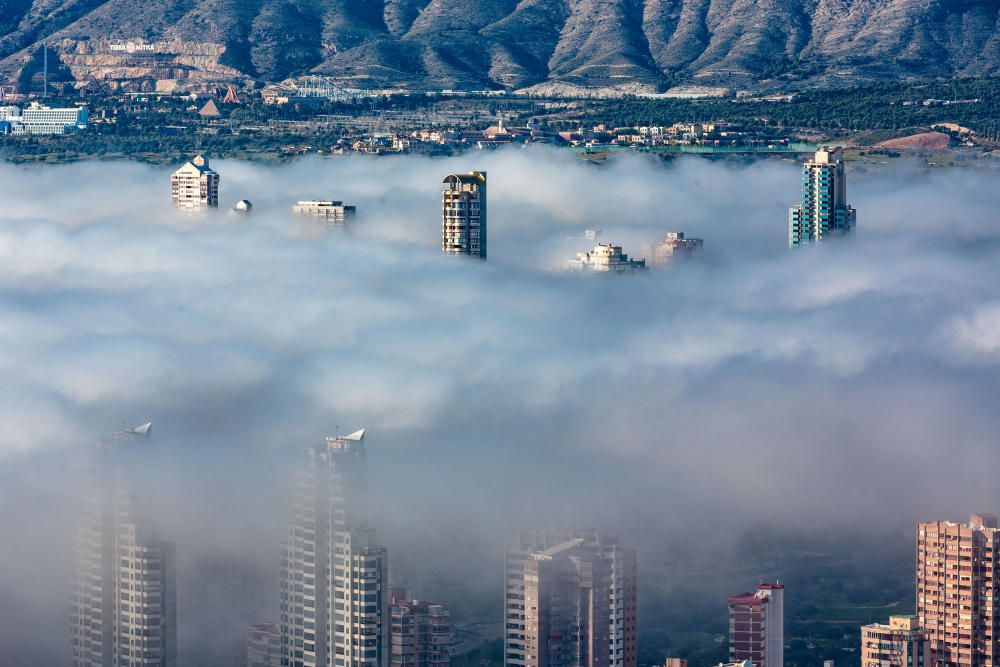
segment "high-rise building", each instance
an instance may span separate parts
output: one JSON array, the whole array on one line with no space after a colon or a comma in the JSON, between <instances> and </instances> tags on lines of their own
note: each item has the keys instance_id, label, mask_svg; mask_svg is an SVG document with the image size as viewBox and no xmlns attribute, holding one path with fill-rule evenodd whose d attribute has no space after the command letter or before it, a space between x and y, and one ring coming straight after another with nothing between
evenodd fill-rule
<instances>
[{"instance_id":1,"label":"high-rise building","mask_svg":"<svg viewBox=\"0 0 1000 667\"><path fill-rule=\"evenodd\" d=\"M390 638L389 643L390 655L389 662L391 667L447 667L450 661L450 648L451 634L449 613L443 606L429 602L406 599L405 590L395 590L390 609Z\"/></svg>"},{"instance_id":2,"label":"high-rise building","mask_svg":"<svg viewBox=\"0 0 1000 667\"><path fill-rule=\"evenodd\" d=\"M524 532L508 544L505 563L505 666L510 667L555 667L555 663L576 665L593 664L615 667L634 667L637 663L637 632L636 553L634 548L621 545L593 531ZM563 593L574 590L577 614L589 609L606 620L600 622L577 620L588 628L586 633L574 633L571 658L552 658L552 651L571 649L546 641L545 627L572 621L570 608L550 605L553 581ZM598 645L605 645L608 651L596 651ZM539 572L545 580L539 583Z\"/></svg>"},{"instance_id":3,"label":"high-rise building","mask_svg":"<svg viewBox=\"0 0 1000 667\"><path fill-rule=\"evenodd\" d=\"M247 667L281 667L281 636L280 627L276 624L258 624L250 627L247 639Z\"/></svg>"},{"instance_id":4,"label":"high-rise building","mask_svg":"<svg viewBox=\"0 0 1000 667\"><path fill-rule=\"evenodd\" d=\"M861 667L930 667L930 646L925 633L920 627L916 616L908 615L893 615L888 624L873 623L861 627Z\"/></svg>"},{"instance_id":5,"label":"high-rise building","mask_svg":"<svg viewBox=\"0 0 1000 667\"><path fill-rule=\"evenodd\" d=\"M917 548L916 605L919 626L926 631L933 663L940 667L995 667L1000 659L1000 606L996 603L1000 597L1000 530L995 516L987 514L973 514L967 524L945 521L926 522L918 525Z\"/></svg>"},{"instance_id":6,"label":"high-rise building","mask_svg":"<svg viewBox=\"0 0 1000 667\"><path fill-rule=\"evenodd\" d=\"M353 217L356 213L356 207L352 205L346 205L340 200L300 200L293 207L293 214L302 217L308 217L322 220L330 224L341 225L349 218Z\"/></svg>"},{"instance_id":7,"label":"high-rise building","mask_svg":"<svg viewBox=\"0 0 1000 667\"><path fill-rule=\"evenodd\" d=\"M693 256L702 250L704 239L686 237L684 232L668 232L665 238L653 247L652 258L653 264L667 264L675 258L684 258Z\"/></svg>"},{"instance_id":8,"label":"high-rise building","mask_svg":"<svg viewBox=\"0 0 1000 667\"><path fill-rule=\"evenodd\" d=\"M93 454L87 480L89 491L83 506L84 516L76 546L77 571L74 579L71 609L71 664L76 667L177 667L175 550L173 545L161 539L148 512L150 499L133 474L142 467L142 447L140 441L150 435L151 424L116 433L112 441L99 443Z\"/></svg>"},{"instance_id":9,"label":"high-rise building","mask_svg":"<svg viewBox=\"0 0 1000 667\"><path fill-rule=\"evenodd\" d=\"M208 159L199 154L176 170L171 177L171 190L172 200L175 206L186 209L196 209L206 207L218 207L220 175L210 168Z\"/></svg>"},{"instance_id":10,"label":"high-rise building","mask_svg":"<svg viewBox=\"0 0 1000 667\"><path fill-rule=\"evenodd\" d=\"M770 584L766 583L758 586L756 591L743 593L729 597L729 660L734 663L749 660L756 667L783 667L784 618L783 611L783 598L784 586L779 583Z\"/></svg>"},{"instance_id":11,"label":"high-rise building","mask_svg":"<svg viewBox=\"0 0 1000 667\"><path fill-rule=\"evenodd\" d=\"M487 259L487 176L485 171L473 171L466 174L450 174L442 181L446 186L442 194L442 251L449 254L474 256Z\"/></svg>"},{"instance_id":12,"label":"high-rise building","mask_svg":"<svg viewBox=\"0 0 1000 667\"><path fill-rule=\"evenodd\" d=\"M800 205L789 209L789 243L792 247L824 240L829 237L847 234L855 227L856 211L846 203L846 180L843 153L840 147L824 147L816 152L813 160L806 162L802 169Z\"/></svg>"},{"instance_id":13,"label":"high-rise building","mask_svg":"<svg viewBox=\"0 0 1000 667\"><path fill-rule=\"evenodd\" d=\"M623 253L621 246L610 244L598 244L592 251L577 253L576 259L569 260L569 268L594 273L619 273L646 269L645 259L630 259L627 254Z\"/></svg>"},{"instance_id":14,"label":"high-rise building","mask_svg":"<svg viewBox=\"0 0 1000 667\"><path fill-rule=\"evenodd\" d=\"M349 435L327 438L323 445L307 450L305 463L297 476L294 515L282 556L281 609L282 664L286 667L385 667L387 654L387 624L388 615L386 550L375 543L375 532L366 525L366 455L363 429Z\"/></svg>"}]
</instances>

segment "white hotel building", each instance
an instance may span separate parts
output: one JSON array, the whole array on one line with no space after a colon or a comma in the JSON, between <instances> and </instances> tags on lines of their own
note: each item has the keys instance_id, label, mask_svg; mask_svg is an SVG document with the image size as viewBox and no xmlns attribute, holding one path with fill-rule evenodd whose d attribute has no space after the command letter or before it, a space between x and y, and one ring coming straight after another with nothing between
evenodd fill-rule
<instances>
[{"instance_id":1,"label":"white hotel building","mask_svg":"<svg viewBox=\"0 0 1000 667\"><path fill-rule=\"evenodd\" d=\"M5 126L12 135L29 135L62 134L87 127L89 120L87 107L53 108L34 102L22 109L16 106L0 106L0 134Z\"/></svg>"}]
</instances>

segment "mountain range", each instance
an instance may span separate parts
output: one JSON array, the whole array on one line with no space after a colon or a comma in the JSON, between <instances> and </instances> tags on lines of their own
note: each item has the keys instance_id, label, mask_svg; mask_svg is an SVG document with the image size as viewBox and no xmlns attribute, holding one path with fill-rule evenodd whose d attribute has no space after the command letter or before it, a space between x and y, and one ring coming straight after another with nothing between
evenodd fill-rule
<instances>
[{"instance_id":1,"label":"mountain range","mask_svg":"<svg viewBox=\"0 0 1000 667\"><path fill-rule=\"evenodd\" d=\"M847 84L890 79L991 75L1000 71L1000 0L0 0L0 80L28 85L38 74L47 55L50 76L103 87L164 90L193 89L221 82L276 82L306 74L326 75L348 88L568 90L656 91L680 84L735 87L775 87Z\"/></svg>"}]
</instances>

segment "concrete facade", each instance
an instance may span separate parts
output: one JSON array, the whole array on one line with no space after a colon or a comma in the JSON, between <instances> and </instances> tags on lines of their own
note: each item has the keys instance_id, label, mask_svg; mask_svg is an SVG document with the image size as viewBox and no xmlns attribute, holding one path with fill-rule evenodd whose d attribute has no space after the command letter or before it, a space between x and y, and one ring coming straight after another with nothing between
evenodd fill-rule
<instances>
[{"instance_id":1,"label":"concrete facade","mask_svg":"<svg viewBox=\"0 0 1000 667\"><path fill-rule=\"evenodd\" d=\"M446 186L442 194L442 251L448 254L474 256L483 259L487 259L487 176L485 171L473 171L466 174L450 174L442 181Z\"/></svg>"},{"instance_id":2,"label":"concrete facade","mask_svg":"<svg viewBox=\"0 0 1000 667\"><path fill-rule=\"evenodd\" d=\"M182 166L171 175L171 197L175 206L184 209L198 209L208 207L218 207L220 175L210 168L208 159L202 155L198 155Z\"/></svg>"},{"instance_id":3,"label":"concrete facade","mask_svg":"<svg viewBox=\"0 0 1000 667\"><path fill-rule=\"evenodd\" d=\"M783 667L784 620L783 607L784 586L778 582L773 584L760 584L755 592L748 592L733 596L728 599L729 613L729 654L731 664L749 660L756 667Z\"/></svg>"},{"instance_id":4,"label":"concrete facade","mask_svg":"<svg viewBox=\"0 0 1000 667\"><path fill-rule=\"evenodd\" d=\"M875 623L861 626L861 667L928 667L931 661L930 644L927 640L927 633L919 627L919 622L916 616L891 616L888 624Z\"/></svg>"},{"instance_id":5,"label":"concrete facade","mask_svg":"<svg viewBox=\"0 0 1000 667\"><path fill-rule=\"evenodd\" d=\"M995 516L987 514L973 514L967 524L944 521L929 522L918 524L917 547L916 606L919 626L926 632L933 664L943 667L994 667L1000 658L998 642L1000 629L1000 609L997 605L1000 588L997 577L1000 555L1000 530Z\"/></svg>"}]
</instances>

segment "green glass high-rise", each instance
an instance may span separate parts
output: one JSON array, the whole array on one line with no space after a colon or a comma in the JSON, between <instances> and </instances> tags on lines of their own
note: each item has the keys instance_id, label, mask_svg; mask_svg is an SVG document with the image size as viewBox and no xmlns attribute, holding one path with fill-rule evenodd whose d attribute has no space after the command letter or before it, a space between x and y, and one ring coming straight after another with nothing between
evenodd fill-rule
<instances>
[{"instance_id":1,"label":"green glass high-rise","mask_svg":"<svg viewBox=\"0 0 1000 667\"><path fill-rule=\"evenodd\" d=\"M802 170L801 204L789 210L789 245L793 247L807 244L850 233L854 227L856 219L856 211L846 203L846 182L842 148L823 147L815 153L814 159L805 163Z\"/></svg>"}]
</instances>

